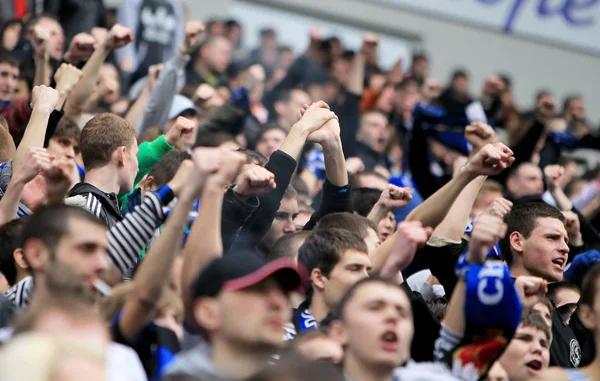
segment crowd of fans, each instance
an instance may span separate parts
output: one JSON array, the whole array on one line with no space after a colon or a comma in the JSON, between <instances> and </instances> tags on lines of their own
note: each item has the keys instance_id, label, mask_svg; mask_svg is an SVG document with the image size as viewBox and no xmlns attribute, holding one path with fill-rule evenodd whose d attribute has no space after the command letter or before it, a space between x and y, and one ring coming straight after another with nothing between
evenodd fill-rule
<instances>
[{"instance_id":1,"label":"crowd of fans","mask_svg":"<svg viewBox=\"0 0 600 381\"><path fill-rule=\"evenodd\" d=\"M378 36L366 32L361 48L349 51L341 36L322 36L317 28L310 29L310 44L300 56L279 43L276 30L262 29L259 46L252 50L241 43L243 28L234 20L187 21L179 0L125 0L119 10L105 10L101 0L11 1L2 2L0 44L0 380L165 380L298 380L408 381L419 380L600 380L600 297L600 251L600 172L572 158L571 152L580 148L600 149L580 96L567 97L561 111L550 91L539 92L533 110L518 110L512 100L512 79L502 75L489 75L479 95L471 93L468 72L457 70L446 85L429 76L430 59L423 53L415 54L406 73L400 61L390 69L378 65Z\"/></svg>"}]
</instances>

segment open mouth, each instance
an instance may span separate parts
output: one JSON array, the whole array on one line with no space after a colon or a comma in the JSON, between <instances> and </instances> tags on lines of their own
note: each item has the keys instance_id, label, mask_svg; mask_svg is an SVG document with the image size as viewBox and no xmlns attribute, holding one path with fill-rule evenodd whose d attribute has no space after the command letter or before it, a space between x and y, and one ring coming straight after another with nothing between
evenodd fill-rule
<instances>
[{"instance_id":1,"label":"open mouth","mask_svg":"<svg viewBox=\"0 0 600 381\"><path fill-rule=\"evenodd\" d=\"M398 342L398 338L397 334L393 331L386 331L382 336L381 338L383 343L382 346L384 350L389 351L395 351L397 348Z\"/></svg>"},{"instance_id":2,"label":"open mouth","mask_svg":"<svg viewBox=\"0 0 600 381\"><path fill-rule=\"evenodd\" d=\"M542 368L542 362L538 360L532 360L526 364L527 369L535 373L539 372Z\"/></svg>"},{"instance_id":3,"label":"open mouth","mask_svg":"<svg viewBox=\"0 0 600 381\"><path fill-rule=\"evenodd\" d=\"M552 263L560 267L561 269L564 268L565 262L566 261L565 258L561 257L559 257L552 260Z\"/></svg>"}]
</instances>

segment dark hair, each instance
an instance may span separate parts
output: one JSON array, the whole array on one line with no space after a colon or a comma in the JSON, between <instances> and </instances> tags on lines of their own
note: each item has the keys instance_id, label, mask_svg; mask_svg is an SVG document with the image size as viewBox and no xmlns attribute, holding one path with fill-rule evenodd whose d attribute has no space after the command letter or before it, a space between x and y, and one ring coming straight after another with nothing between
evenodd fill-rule
<instances>
[{"instance_id":1,"label":"dark hair","mask_svg":"<svg viewBox=\"0 0 600 381\"><path fill-rule=\"evenodd\" d=\"M81 130L75 121L67 117L62 117L59 122L55 131L52 137L54 138L65 137L74 139L78 145L80 140L81 134Z\"/></svg>"},{"instance_id":2,"label":"dark hair","mask_svg":"<svg viewBox=\"0 0 600 381\"><path fill-rule=\"evenodd\" d=\"M370 175L381 179L387 182L390 180L386 178L386 177L379 173L374 171L365 171L367 172L363 172L355 174L352 178L351 183L356 186L359 187L361 177ZM355 189L357 188L352 188Z\"/></svg>"},{"instance_id":3,"label":"dark hair","mask_svg":"<svg viewBox=\"0 0 600 381\"><path fill-rule=\"evenodd\" d=\"M268 163L268 159L262 154L256 151L248 149L240 148L235 151L245 154L247 159L246 160L246 164L256 164L262 167L263 167Z\"/></svg>"},{"instance_id":4,"label":"dark hair","mask_svg":"<svg viewBox=\"0 0 600 381\"><path fill-rule=\"evenodd\" d=\"M367 217L375 205L378 201L383 191L371 188L355 188L352 192L352 201L354 210L359 216Z\"/></svg>"},{"instance_id":5,"label":"dark hair","mask_svg":"<svg viewBox=\"0 0 600 381\"><path fill-rule=\"evenodd\" d=\"M218 132L211 133L203 132L199 132L194 147L219 147L221 144L232 141L235 141L235 137L230 133L223 131L216 131Z\"/></svg>"},{"instance_id":6,"label":"dark hair","mask_svg":"<svg viewBox=\"0 0 600 381\"><path fill-rule=\"evenodd\" d=\"M247 381L278 381L282 380L293 381L344 381L345 377L339 366L327 361L315 361L304 357L296 353L289 351L281 355L281 360L277 361L275 365L266 367L260 372Z\"/></svg>"},{"instance_id":7,"label":"dark hair","mask_svg":"<svg viewBox=\"0 0 600 381\"><path fill-rule=\"evenodd\" d=\"M158 188L169 182L173 177L181 165L184 160L191 159L191 155L187 152L174 149L165 155L151 170L148 175L153 177L154 181L154 186Z\"/></svg>"},{"instance_id":8,"label":"dark hair","mask_svg":"<svg viewBox=\"0 0 600 381\"><path fill-rule=\"evenodd\" d=\"M464 79L468 79L468 74L466 70L461 68L462 69L457 69L452 73L451 77L451 81L455 81L455 80L460 78Z\"/></svg>"},{"instance_id":9,"label":"dark hair","mask_svg":"<svg viewBox=\"0 0 600 381\"><path fill-rule=\"evenodd\" d=\"M289 184L286 189L283 196L284 199L289 199L296 198L298 197L298 193L291 184Z\"/></svg>"},{"instance_id":10,"label":"dark hair","mask_svg":"<svg viewBox=\"0 0 600 381\"><path fill-rule=\"evenodd\" d=\"M587 271L586 275L585 275L581 285L581 292L580 303L593 307L595 299L597 292L596 288L597 286L597 279L600 278L600 263L596 263L591 269Z\"/></svg>"},{"instance_id":11,"label":"dark hair","mask_svg":"<svg viewBox=\"0 0 600 381\"><path fill-rule=\"evenodd\" d=\"M394 91L404 90L410 86L410 85L414 85L418 87L422 86L421 85L417 79L413 77L408 77L403 79L402 80L402 81L398 83L394 86Z\"/></svg>"},{"instance_id":12,"label":"dark hair","mask_svg":"<svg viewBox=\"0 0 600 381\"><path fill-rule=\"evenodd\" d=\"M425 60L429 60L429 58L425 52L415 52L412 57L412 61L413 63L418 61Z\"/></svg>"},{"instance_id":13,"label":"dark hair","mask_svg":"<svg viewBox=\"0 0 600 381\"><path fill-rule=\"evenodd\" d=\"M274 103L281 102L282 102L286 103L290 101L293 91L304 91L302 88L298 87L291 87L293 88L289 88L283 89L281 90L276 93L276 97Z\"/></svg>"},{"instance_id":14,"label":"dark hair","mask_svg":"<svg viewBox=\"0 0 600 381\"><path fill-rule=\"evenodd\" d=\"M124 119L116 115L108 113L103 113L96 116L87 122L81 133L80 146L82 157L86 171L105 166L110 163L113 152L118 148L124 146L130 149L136 139L136 133L132 126Z\"/></svg>"},{"instance_id":15,"label":"dark hair","mask_svg":"<svg viewBox=\"0 0 600 381\"><path fill-rule=\"evenodd\" d=\"M319 269L327 277L347 250L355 250L363 252L367 255L368 251L367 247L363 239L354 232L342 229L330 228L332 229L316 229L311 233L299 249L298 262L304 266L310 275L315 268Z\"/></svg>"},{"instance_id":16,"label":"dark hair","mask_svg":"<svg viewBox=\"0 0 600 381\"><path fill-rule=\"evenodd\" d=\"M91 213L82 208L62 204L58 205L45 206L37 210L35 214L26 222L24 227L21 246L22 248L29 239L38 239L51 249L54 249L63 236L69 233L69 229L72 227L71 220L82 220L94 223L104 227L105 225Z\"/></svg>"},{"instance_id":17,"label":"dark hair","mask_svg":"<svg viewBox=\"0 0 600 381\"><path fill-rule=\"evenodd\" d=\"M268 261L272 261L281 258L294 256L298 254L298 250L301 245L298 245L299 242L305 243L304 242L311 233L310 231L299 231L292 234L285 234L274 243L270 250L265 253L265 257Z\"/></svg>"},{"instance_id":18,"label":"dark hair","mask_svg":"<svg viewBox=\"0 0 600 381\"><path fill-rule=\"evenodd\" d=\"M438 298L433 300L426 302L429 309L431 313L437 320L441 322L444 318L446 314L448 306L448 301L443 298Z\"/></svg>"},{"instance_id":19,"label":"dark hair","mask_svg":"<svg viewBox=\"0 0 600 381\"><path fill-rule=\"evenodd\" d=\"M523 327L531 327L543 331L549 343L551 342L552 338L551 328L546 322L538 311L531 308L525 308L523 311L522 318L520 324Z\"/></svg>"},{"instance_id":20,"label":"dark hair","mask_svg":"<svg viewBox=\"0 0 600 381\"><path fill-rule=\"evenodd\" d=\"M310 191L307 184L306 183L303 179L297 176L293 178L291 183L294 188L297 192L297 193L305 196L309 196L310 195Z\"/></svg>"},{"instance_id":21,"label":"dark hair","mask_svg":"<svg viewBox=\"0 0 600 381\"><path fill-rule=\"evenodd\" d=\"M23 232L26 221L25 217L19 219L15 219L5 224L0 227L0 273L6 277L7 281L11 286L16 283L17 271L17 266L14 259L13 254L16 249L21 248Z\"/></svg>"},{"instance_id":22,"label":"dark hair","mask_svg":"<svg viewBox=\"0 0 600 381\"><path fill-rule=\"evenodd\" d=\"M364 240L369 234L369 228L377 232L377 225L372 221L365 217L345 212L340 212L338 213L332 213L321 218L316 227L315 230L325 230L333 228L350 231L360 236Z\"/></svg>"},{"instance_id":23,"label":"dark hair","mask_svg":"<svg viewBox=\"0 0 600 381\"><path fill-rule=\"evenodd\" d=\"M567 96L566 96L563 103L563 112L564 114L569 106L569 105L572 101L581 99L583 98L579 95L575 94L571 94Z\"/></svg>"},{"instance_id":24,"label":"dark hair","mask_svg":"<svg viewBox=\"0 0 600 381\"><path fill-rule=\"evenodd\" d=\"M277 130L282 131L285 135L286 136L288 135L288 131L284 128L276 124L268 124L262 129L261 129L256 139L257 143L261 141L265 134L273 130Z\"/></svg>"},{"instance_id":25,"label":"dark hair","mask_svg":"<svg viewBox=\"0 0 600 381\"><path fill-rule=\"evenodd\" d=\"M410 298L406 290L402 287L400 287L391 280L377 276L373 276L362 279L350 287L334 309L333 313L336 318L343 321L345 316L344 311L347 305L352 299L356 293L359 288L367 284L374 283L380 283L394 288L404 293L410 302Z\"/></svg>"},{"instance_id":26,"label":"dark hair","mask_svg":"<svg viewBox=\"0 0 600 381\"><path fill-rule=\"evenodd\" d=\"M19 68L19 64L20 64L19 60L11 53L7 51L2 48L0 48L0 64L7 64L14 67Z\"/></svg>"},{"instance_id":27,"label":"dark hair","mask_svg":"<svg viewBox=\"0 0 600 381\"><path fill-rule=\"evenodd\" d=\"M514 232L518 232L526 238L529 237L536 226L538 218L554 218L559 220L564 223L565 219L564 215L556 208L545 203L537 202L531 202L522 204L515 205L510 212L505 215L504 220L507 226L506 236L499 241L501 251L508 265L511 266L513 261L512 251L511 253L510 235Z\"/></svg>"}]
</instances>

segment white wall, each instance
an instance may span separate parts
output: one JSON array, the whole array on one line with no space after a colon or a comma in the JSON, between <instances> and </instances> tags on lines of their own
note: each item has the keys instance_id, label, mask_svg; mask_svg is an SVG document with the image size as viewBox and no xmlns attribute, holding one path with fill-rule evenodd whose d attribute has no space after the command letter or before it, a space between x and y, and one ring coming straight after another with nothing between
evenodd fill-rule
<instances>
[{"instance_id":1,"label":"white wall","mask_svg":"<svg viewBox=\"0 0 600 381\"><path fill-rule=\"evenodd\" d=\"M472 75L472 90L479 92L483 80L488 74L500 71L510 74L514 78L516 101L521 107L531 107L535 93L542 88L548 88L561 98L567 94L574 92L581 93L585 97L589 117L594 124L600 122L600 57L542 44L456 23L412 13L395 8L382 6L358 0L258 0L262 4L283 5L307 9L318 14L330 14L358 21L366 21L403 32L417 33L422 39L423 45L432 58L432 76L445 80L456 67L465 67Z\"/></svg>"}]
</instances>

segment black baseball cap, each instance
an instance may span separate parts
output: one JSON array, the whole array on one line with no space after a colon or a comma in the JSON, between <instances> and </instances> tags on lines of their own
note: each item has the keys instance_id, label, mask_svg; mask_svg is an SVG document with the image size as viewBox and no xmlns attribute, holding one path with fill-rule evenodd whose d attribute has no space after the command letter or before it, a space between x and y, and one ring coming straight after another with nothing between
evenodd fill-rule
<instances>
[{"instance_id":1,"label":"black baseball cap","mask_svg":"<svg viewBox=\"0 0 600 381\"><path fill-rule=\"evenodd\" d=\"M205 297L215 297L222 291L232 291L247 288L260 282L272 276L279 283L283 290L290 291L301 289L306 278L304 269L290 258L282 258L268 262L259 254L255 252L246 252L242 253L232 253L214 260L200 273L195 285L194 298Z\"/></svg>"}]
</instances>

